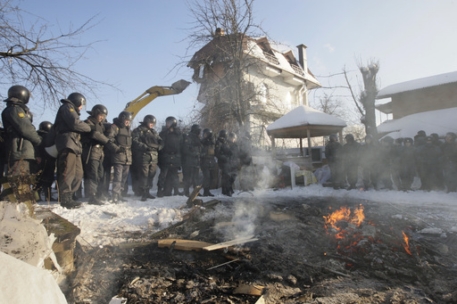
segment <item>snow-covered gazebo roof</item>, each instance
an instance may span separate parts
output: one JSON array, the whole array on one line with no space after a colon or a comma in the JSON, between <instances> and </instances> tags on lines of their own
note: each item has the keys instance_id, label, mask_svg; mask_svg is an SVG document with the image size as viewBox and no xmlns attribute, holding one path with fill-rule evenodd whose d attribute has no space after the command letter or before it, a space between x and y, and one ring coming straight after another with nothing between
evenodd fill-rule
<instances>
[{"instance_id":1,"label":"snow-covered gazebo roof","mask_svg":"<svg viewBox=\"0 0 457 304\"><path fill-rule=\"evenodd\" d=\"M398 119L386 121L378 126L377 129L378 133L384 135L388 135L394 138L405 137L409 137L413 138L419 130L424 130L427 134L436 133L441 136L443 136L448 132L453 132L457 133L457 125L455 122L457 115L457 107L453 108L443 109L433 111L423 112L406 116Z\"/></svg>"},{"instance_id":2,"label":"snow-covered gazebo roof","mask_svg":"<svg viewBox=\"0 0 457 304\"><path fill-rule=\"evenodd\" d=\"M307 106L301 105L286 114L271 124L266 129L268 134L276 138L306 138L309 130L310 137L326 136L331 134L340 132L346 126L346 122L343 120L334 116L324 113Z\"/></svg>"}]
</instances>

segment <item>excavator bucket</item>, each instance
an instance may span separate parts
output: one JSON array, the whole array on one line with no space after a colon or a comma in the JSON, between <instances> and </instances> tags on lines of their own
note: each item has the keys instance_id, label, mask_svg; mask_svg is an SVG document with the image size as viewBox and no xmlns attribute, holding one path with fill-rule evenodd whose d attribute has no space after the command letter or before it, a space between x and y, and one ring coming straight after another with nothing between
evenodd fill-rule
<instances>
[{"instance_id":1,"label":"excavator bucket","mask_svg":"<svg viewBox=\"0 0 457 304\"><path fill-rule=\"evenodd\" d=\"M150 88L134 100L126 104L124 111L131 112L134 118L143 107L144 107L157 97L160 96L179 94L187 88L191 83L187 81L182 79L177 81L170 86L172 87L162 86L154 86Z\"/></svg>"},{"instance_id":2,"label":"excavator bucket","mask_svg":"<svg viewBox=\"0 0 457 304\"><path fill-rule=\"evenodd\" d=\"M190 84L191 83L185 80L181 79L182 80L177 81L171 85L172 89L178 94L185 90Z\"/></svg>"}]
</instances>

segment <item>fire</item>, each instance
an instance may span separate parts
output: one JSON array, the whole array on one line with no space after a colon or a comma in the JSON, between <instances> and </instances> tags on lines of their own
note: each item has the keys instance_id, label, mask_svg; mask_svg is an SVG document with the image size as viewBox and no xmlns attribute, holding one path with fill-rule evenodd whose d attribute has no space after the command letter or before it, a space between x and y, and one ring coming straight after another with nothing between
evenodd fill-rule
<instances>
[{"instance_id":1,"label":"fire","mask_svg":"<svg viewBox=\"0 0 457 304\"><path fill-rule=\"evenodd\" d=\"M406 252L410 255L412 255L412 254L409 247L409 239L405 232L403 231L402 230L404 244L403 245L404 248Z\"/></svg>"},{"instance_id":2,"label":"fire","mask_svg":"<svg viewBox=\"0 0 457 304\"><path fill-rule=\"evenodd\" d=\"M334 234L335 239L338 241L337 250L343 252L353 252L360 249L358 246L360 240L364 239L361 230L356 229L361 226L365 218L363 205L359 205L352 213L349 207L342 207L327 216L323 216L325 223L325 228L327 231L331 228Z\"/></svg>"},{"instance_id":3,"label":"fire","mask_svg":"<svg viewBox=\"0 0 457 304\"><path fill-rule=\"evenodd\" d=\"M358 227L362 224L365 218L364 211L364 207L360 204L351 215L351 210L347 207L343 207L327 216L323 216L325 221L325 225L326 229L330 226L337 231L341 231L343 229L336 224L343 221L354 224Z\"/></svg>"}]
</instances>

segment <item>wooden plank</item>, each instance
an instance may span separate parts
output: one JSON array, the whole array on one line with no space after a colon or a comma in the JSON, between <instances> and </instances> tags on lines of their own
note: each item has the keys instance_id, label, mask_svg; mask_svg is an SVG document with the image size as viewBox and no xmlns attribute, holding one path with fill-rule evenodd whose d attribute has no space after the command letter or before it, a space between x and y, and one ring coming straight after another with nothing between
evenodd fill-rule
<instances>
[{"instance_id":1,"label":"wooden plank","mask_svg":"<svg viewBox=\"0 0 457 304\"><path fill-rule=\"evenodd\" d=\"M213 244L205 242L199 241L190 240L176 239L161 239L163 240L158 240L158 247L169 247L173 246L173 248L177 250L190 251L198 251L205 247L213 245Z\"/></svg>"},{"instance_id":2,"label":"wooden plank","mask_svg":"<svg viewBox=\"0 0 457 304\"><path fill-rule=\"evenodd\" d=\"M239 238L234 240L216 244L204 247L203 248L204 250L211 251L227 247L239 244L242 244L258 240L257 238L250 237L247 237L243 238Z\"/></svg>"},{"instance_id":3,"label":"wooden plank","mask_svg":"<svg viewBox=\"0 0 457 304\"><path fill-rule=\"evenodd\" d=\"M193 202L198 195L200 190L201 190L202 186L203 185L199 185L195 187L192 192L189 196L188 201L187 199L186 205L190 207L193 206Z\"/></svg>"},{"instance_id":4,"label":"wooden plank","mask_svg":"<svg viewBox=\"0 0 457 304\"><path fill-rule=\"evenodd\" d=\"M243 294L256 296L260 296L262 295L264 290L264 286L258 285L254 285L240 284L233 292L233 294Z\"/></svg>"}]
</instances>

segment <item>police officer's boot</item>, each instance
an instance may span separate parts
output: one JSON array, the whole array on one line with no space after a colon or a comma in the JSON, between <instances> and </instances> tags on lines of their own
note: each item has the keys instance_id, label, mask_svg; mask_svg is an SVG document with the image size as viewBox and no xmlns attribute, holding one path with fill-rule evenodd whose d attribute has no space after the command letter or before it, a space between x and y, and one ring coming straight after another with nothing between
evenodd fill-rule
<instances>
[{"instance_id":1,"label":"police officer's boot","mask_svg":"<svg viewBox=\"0 0 457 304\"><path fill-rule=\"evenodd\" d=\"M189 192L189 187L184 187L184 195L187 197L189 197L190 193Z\"/></svg>"},{"instance_id":2,"label":"police officer's boot","mask_svg":"<svg viewBox=\"0 0 457 304\"><path fill-rule=\"evenodd\" d=\"M214 197L214 195L210 192L209 188L204 188L204 191L203 196L208 197Z\"/></svg>"},{"instance_id":3,"label":"police officer's boot","mask_svg":"<svg viewBox=\"0 0 457 304\"><path fill-rule=\"evenodd\" d=\"M148 199L148 195L149 193L148 189L143 189L142 194L141 201L146 201Z\"/></svg>"},{"instance_id":4,"label":"police officer's boot","mask_svg":"<svg viewBox=\"0 0 457 304\"><path fill-rule=\"evenodd\" d=\"M77 202L72 199L73 193L65 193L61 195L61 203L60 201L61 206L67 208L67 209L71 209L80 207L81 203L79 202Z\"/></svg>"},{"instance_id":5,"label":"police officer's boot","mask_svg":"<svg viewBox=\"0 0 457 304\"><path fill-rule=\"evenodd\" d=\"M164 196L164 189L162 188L158 188L157 194L157 198L158 196L160 198Z\"/></svg>"},{"instance_id":6,"label":"police officer's boot","mask_svg":"<svg viewBox=\"0 0 457 304\"><path fill-rule=\"evenodd\" d=\"M92 205L103 205L103 203L95 196L97 195L90 195L88 203Z\"/></svg>"}]
</instances>

